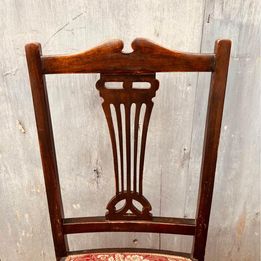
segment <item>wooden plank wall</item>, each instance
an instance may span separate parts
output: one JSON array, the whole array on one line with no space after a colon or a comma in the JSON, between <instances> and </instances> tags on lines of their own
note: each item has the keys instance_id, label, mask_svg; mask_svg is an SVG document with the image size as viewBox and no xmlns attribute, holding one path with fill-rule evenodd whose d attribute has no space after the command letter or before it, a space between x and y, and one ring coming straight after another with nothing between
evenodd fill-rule
<instances>
[{"instance_id":1,"label":"wooden plank wall","mask_svg":"<svg viewBox=\"0 0 261 261\"><path fill-rule=\"evenodd\" d=\"M215 38L230 38L233 42L232 54L217 171L217 176L207 251L207 261L230 260L260 260L260 137L261 129L260 42L261 6L259 0L216 0L150 1L96 0L88 1L2 0L0 7L0 139L0 261L27 260L54 260L54 255L41 166L30 90L24 52L24 44L33 41L41 42L45 54L74 52L87 49L109 39L120 38L126 43L125 50L130 51L130 42L137 37L145 37L172 49L196 52L212 52ZM154 214L193 217L195 210L196 192L200 165L203 129L209 80L209 74L195 74L176 73L158 75L161 85L156 97L148 137L147 153L145 163L145 194L152 203ZM47 76L58 161L66 216L74 216L105 214L105 205L113 194L112 159L107 127L95 85L98 75ZM181 250L190 250L191 238L156 234L103 234L83 236L70 236L70 244L74 248L122 246L137 247L150 247Z\"/></svg>"}]
</instances>

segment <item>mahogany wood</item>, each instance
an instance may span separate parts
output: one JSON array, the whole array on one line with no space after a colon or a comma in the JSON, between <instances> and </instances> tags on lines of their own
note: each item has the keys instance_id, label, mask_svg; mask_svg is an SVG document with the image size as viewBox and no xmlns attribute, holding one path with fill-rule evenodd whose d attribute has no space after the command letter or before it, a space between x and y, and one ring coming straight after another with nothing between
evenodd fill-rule
<instances>
[{"instance_id":1,"label":"mahogany wood","mask_svg":"<svg viewBox=\"0 0 261 261\"><path fill-rule=\"evenodd\" d=\"M85 52L70 55L48 56L42 56L40 44L34 43L26 45L26 53L32 93L45 182L56 257L59 260L71 253L67 243L67 234L78 233L114 231L130 231L194 235L194 241L191 259L204 260L216 165L228 69L231 41L227 40L216 41L214 54L195 54L172 51L143 39L137 39L132 42L133 53L122 53L123 42L119 40L112 41ZM195 72L212 72L208 104L204 142L197 214L195 219L189 219L153 217L151 213L151 205L143 194L143 171L147 131L153 104L152 100L160 84L155 78L156 72ZM115 195L107 205L108 212L105 217L64 218L55 151L48 97L45 81L45 74L57 74L59 73L100 73L100 78L96 85L104 101L102 105L109 129L113 152L115 181ZM146 108L143 120L141 140L137 137L142 105ZM123 82L122 88L109 88L106 82ZM134 82L146 82L151 86L148 88L134 88ZM125 205L120 209L116 208L117 203L125 199ZM135 109L134 119L131 123L131 109L133 105ZM137 200L143 208L139 209L132 202ZM132 125L134 129L134 140L130 141ZM116 116L116 122L113 121L112 108L114 108ZM126 147L126 163L123 162L123 153ZM133 153L130 146L133 141ZM138 156L138 148L140 144L140 153ZM122 105L124 109L124 114L121 109ZM125 125L125 134L122 130ZM133 156L133 165L130 163ZM124 123L122 113L125 117Z\"/></svg>"},{"instance_id":2,"label":"mahogany wood","mask_svg":"<svg viewBox=\"0 0 261 261\"><path fill-rule=\"evenodd\" d=\"M111 139L114 162L115 179L116 189L116 194L107 205L108 212L105 216L109 219L143 219L141 220L151 219L152 216L150 212L151 206L147 199L143 195L142 191L143 187L143 172L147 132L151 113L153 105L152 98L154 97L159 86L159 82L155 78L155 74L139 75L111 75L101 74L101 77L96 86L100 93L100 95L104 100L102 105L107 121ZM137 191L137 160L138 134L141 105L146 106L143 122L142 133L140 148L138 178L139 191ZM122 89L111 89L105 86L107 82L118 82L122 83ZM149 83L150 87L146 89L133 88L133 84L133 83L145 82ZM134 154L131 150L131 133L132 125L134 125ZM122 122L122 118L120 106L123 106L125 119L125 133L123 133ZM126 162L123 164L123 135L126 139L125 145L126 151ZM112 115L112 105L116 113L117 124L113 124ZM135 120L131 123L131 108L135 109ZM125 201L124 206L119 209L115 207L120 201ZM139 209L133 204L133 200L141 203L142 209ZM117 129L118 135L119 153L117 149L115 130ZM121 189L119 189L119 168L121 173ZM120 167L118 163L118 154L120 154ZM134 159L133 166L131 163L132 156ZM126 166L126 173L124 173L124 166ZM124 186L124 180L126 180L126 186ZM131 174L133 169L133 178Z\"/></svg>"},{"instance_id":3,"label":"mahogany wood","mask_svg":"<svg viewBox=\"0 0 261 261\"><path fill-rule=\"evenodd\" d=\"M137 38L132 43L133 53L121 53L124 45L121 40L116 40L108 42L92 49L81 53L71 55L45 56L42 57L42 72L45 74L70 73L109 73L132 73L136 74L160 72L184 71L213 71L215 59L214 54L197 54L181 52L169 50L142 38Z\"/></svg>"},{"instance_id":4,"label":"mahogany wood","mask_svg":"<svg viewBox=\"0 0 261 261\"><path fill-rule=\"evenodd\" d=\"M220 40L215 42L215 66L214 71L212 74L209 94L204 141L200 180L199 193L199 198L197 212L196 234L194 238L194 242L193 257L199 260L204 260L208 228L213 192L216 167L218 149L221 125L226 87L227 78L231 45L231 41L227 40Z\"/></svg>"},{"instance_id":5,"label":"mahogany wood","mask_svg":"<svg viewBox=\"0 0 261 261\"><path fill-rule=\"evenodd\" d=\"M57 256L57 260L65 255L68 248L67 239L63 232L62 223L62 218L64 217L62 201L58 173L54 142L50 112L47 92L45 80L41 67L41 45L36 43L37 44L32 44L26 45L26 54L29 73L36 121L37 128L43 169L50 217L56 256Z\"/></svg>"},{"instance_id":6,"label":"mahogany wood","mask_svg":"<svg viewBox=\"0 0 261 261\"><path fill-rule=\"evenodd\" d=\"M143 232L160 233L177 234L190 235L194 235L196 226L195 219L170 218L162 217L154 217L150 220L142 220L138 221L134 220L108 220L104 217L88 217L86 218L69 218L63 220L63 228L65 234L82 233L93 232L104 232L108 231L121 232L126 232L130 231L135 232Z\"/></svg>"}]
</instances>

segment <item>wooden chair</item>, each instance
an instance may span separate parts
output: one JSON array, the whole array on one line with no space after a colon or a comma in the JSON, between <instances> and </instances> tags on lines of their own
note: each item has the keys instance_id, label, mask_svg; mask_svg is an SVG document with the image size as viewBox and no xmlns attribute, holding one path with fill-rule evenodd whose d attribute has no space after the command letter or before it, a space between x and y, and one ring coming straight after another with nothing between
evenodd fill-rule
<instances>
[{"instance_id":1,"label":"wooden chair","mask_svg":"<svg viewBox=\"0 0 261 261\"><path fill-rule=\"evenodd\" d=\"M46 56L41 54L41 45L37 43L30 43L25 46L39 141L48 202L54 245L57 260L85 260L96 260L108 259L109 252L116 253L131 253L132 249L105 249L106 257L100 255L101 250L89 250L74 252L69 250L67 239L68 234L111 231L164 233L190 235L194 236L192 254L178 254L156 250L134 249L135 254L138 250L140 255L150 260L204 260L213 190L219 140L228 69L231 44L230 40L216 40L214 53L208 54L196 54L173 51L164 48L144 39L137 39L132 42L133 53L122 53L123 42L119 40L111 41L87 51L70 55ZM195 219L160 217L154 217L151 212L151 205L143 194L143 171L147 131L153 104L152 99L160 85L156 77L157 72L212 72L206 121L199 190L197 212ZM115 184L115 195L107 205L107 214L103 217L92 217L70 218L64 217L57 166L53 134L45 78L45 74L64 74L66 73L100 73L100 78L95 85L103 99L102 106L105 114L110 134L114 164ZM135 103L134 132L133 151L131 151L131 131L130 108ZM142 104L146 106L141 137L139 141L138 128L141 108ZM133 88L133 82L146 82L151 86L148 88ZM106 87L106 82L122 82L122 88L110 88ZM111 106L115 108L117 124L112 121ZM125 107L125 122L122 122L121 105ZM126 204L118 210L116 204L122 200ZM143 206L140 210L133 204L135 200ZM126 165L123 161L123 153L126 149ZM157 255L164 253L169 255L160 257ZM126 134L122 131L124 123ZM125 144L123 144L123 135L125 135ZM140 150L138 155L138 145ZM133 165L131 160L133 156Z\"/></svg>"}]
</instances>

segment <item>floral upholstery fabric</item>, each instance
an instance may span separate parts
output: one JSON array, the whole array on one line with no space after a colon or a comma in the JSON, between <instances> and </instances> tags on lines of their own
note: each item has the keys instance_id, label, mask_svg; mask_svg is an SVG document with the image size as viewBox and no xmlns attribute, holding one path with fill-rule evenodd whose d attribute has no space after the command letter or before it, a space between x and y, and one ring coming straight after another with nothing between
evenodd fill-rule
<instances>
[{"instance_id":1,"label":"floral upholstery fabric","mask_svg":"<svg viewBox=\"0 0 261 261\"><path fill-rule=\"evenodd\" d=\"M105 253L97 253L95 254L89 254L74 256L70 256L66 258L66 261L189 261L190 259L183 257L169 255L165 255L150 253Z\"/></svg>"}]
</instances>

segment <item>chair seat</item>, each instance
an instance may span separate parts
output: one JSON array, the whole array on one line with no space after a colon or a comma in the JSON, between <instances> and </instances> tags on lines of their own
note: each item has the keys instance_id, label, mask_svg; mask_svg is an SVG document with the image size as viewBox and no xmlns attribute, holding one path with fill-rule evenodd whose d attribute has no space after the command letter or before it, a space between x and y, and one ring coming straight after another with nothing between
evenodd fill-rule
<instances>
[{"instance_id":1,"label":"chair seat","mask_svg":"<svg viewBox=\"0 0 261 261\"><path fill-rule=\"evenodd\" d=\"M188 261L192 259L178 256L159 254L153 253L87 253L89 254L68 256L65 260L66 261Z\"/></svg>"}]
</instances>

